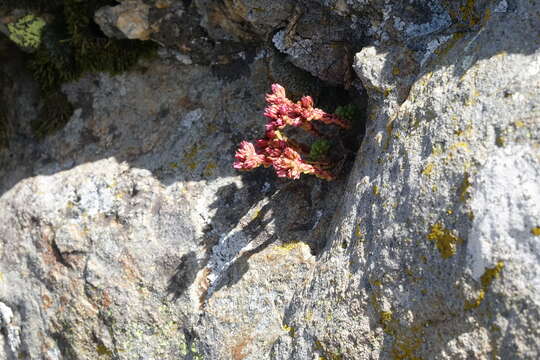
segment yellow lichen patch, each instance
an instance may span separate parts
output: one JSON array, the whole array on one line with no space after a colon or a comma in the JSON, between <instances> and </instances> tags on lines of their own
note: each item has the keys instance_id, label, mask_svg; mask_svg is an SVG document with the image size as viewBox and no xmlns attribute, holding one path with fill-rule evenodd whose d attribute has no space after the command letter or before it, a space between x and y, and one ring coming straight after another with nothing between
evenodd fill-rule
<instances>
[{"instance_id":1,"label":"yellow lichen patch","mask_svg":"<svg viewBox=\"0 0 540 360\"><path fill-rule=\"evenodd\" d=\"M462 243L463 240L455 235L449 230L444 228L441 223L437 223L432 226L430 232L427 236L428 239L435 242L436 246L440 253L443 258L448 258L456 254L457 249L457 245Z\"/></svg>"},{"instance_id":2,"label":"yellow lichen patch","mask_svg":"<svg viewBox=\"0 0 540 360\"><path fill-rule=\"evenodd\" d=\"M485 291L481 289L478 295L475 300L468 302L470 301L465 302L464 309L465 310L470 310L474 308L477 308L482 302L485 296Z\"/></svg>"},{"instance_id":3,"label":"yellow lichen patch","mask_svg":"<svg viewBox=\"0 0 540 360\"><path fill-rule=\"evenodd\" d=\"M438 156L442 154L444 152L441 144L435 144L432 148L431 155L434 156Z\"/></svg>"},{"instance_id":4,"label":"yellow lichen patch","mask_svg":"<svg viewBox=\"0 0 540 360\"><path fill-rule=\"evenodd\" d=\"M172 162L170 163L169 164L170 168L174 169L178 168L178 164L176 162Z\"/></svg>"},{"instance_id":5,"label":"yellow lichen patch","mask_svg":"<svg viewBox=\"0 0 540 360\"><path fill-rule=\"evenodd\" d=\"M427 176L431 175L432 171L433 171L434 165L433 163L430 163L422 170L421 174Z\"/></svg>"},{"instance_id":6,"label":"yellow lichen patch","mask_svg":"<svg viewBox=\"0 0 540 360\"><path fill-rule=\"evenodd\" d=\"M206 177L208 177L212 176L213 172L213 170L217 167L216 163L212 162L209 162L206 166L203 171L203 175Z\"/></svg>"},{"instance_id":7,"label":"yellow lichen patch","mask_svg":"<svg viewBox=\"0 0 540 360\"><path fill-rule=\"evenodd\" d=\"M470 26L473 26L479 23L480 19L475 13L475 7L474 5L475 1L473 0L467 0L466 4L460 7L462 17L464 21L469 23Z\"/></svg>"},{"instance_id":8,"label":"yellow lichen patch","mask_svg":"<svg viewBox=\"0 0 540 360\"><path fill-rule=\"evenodd\" d=\"M531 234L535 236L540 236L540 226L536 226L531 229Z\"/></svg>"},{"instance_id":9,"label":"yellow lichen patch","mask_svg":"<svg viewBox=\"0 0 540 360\"><path fill-rule=\"evenodd\" d=\"M500 273L504 267L504 263L500 260L496 265L495 267L486 269L484 273L480 278L481 282L483 288L486 289L490 286L494 279L498 278L500 274Z\"/></svg>"},{"instance_id":10,"label":"yellow lichen patch","mask_svg":"<svg viewBox=\"0 0 540 360\"><path fill-rule=\"evenodd\" d=\"M394 337L394 341L391 352L392 354L392 358L402 360L409 359L420 360L420 358L415 355L416 351L420 348L424 341L424 337L422 332L423 328L422 325L410 327L410 328L401 326L399 322L394 317L393 313L390 311L382 311L379 313L380 319L380 323L384 332Z\"/></svg>"},{"instance_id":11,"label":"yellow lichen patch","mask_svg":"<svg viewBox=\"0 0 540 360\"><path fill-rule=\"evenodd\" d=\"M386 328L392 320L393 318L393 313L390 311L381 311L380 314L380 322L384 329L385 328Z\"/></svg>"},{"instance_id":12,"label":"yellow lichen patch","mask_svg":"<svg viewBox=\"0 0 540 360\"><path fill-rule=\"evenodd\" d=\"M207 131L211 134L216 132L219 128L218 126L213 123L211 123L207 125Z\"/></svg>"},{"instance_id":13,"label":"yellow lichen patch","mask_svg":"<svg viewBox=\"0 0 540 360\"><path fill-rule=\"evenodd\" d=\"M427 84L428 84L433 74L432 72L427 72L423 77L418 80L414 86L415 93L416 92L421 92L423 89L424 91Z\"/></svg>"},{"instance_id":14,"label":"yellow lichen patch","mask_svg":"<svg viewBox=\"0 0 540 360\"><path fill-rule=\"evenodd\" d=\"M97 354L101 356L111 356L113 355L112 351L109 350L105 345L101 344L97 346L96 349Z\"/></svg>"},{"instance_id":15,"label":"yellow lichen patch","mask_svg":"<svg viewBox=\"0 0 540 360\"><path fill-rule=\"evenodd\" d=\"M288 324L283 324L282 327L282 329L286 332L292 337L296 336L295 335L295 330L294 328L287 325Z\"/></svg>"},{"instance_id":16,"label":"yellow lichen patch","mask_svg":"<svg viewBox=\"0 0 540 360\"><path fill-rule=\"evenodd\" d=\"M473 90L471 90L471 92L468 98L465 102L464 105L466 106L470 106L474 105L477 101L477 99L480 95L479 91L475 89Z\"/></svg>"},{"instance_id":17,"label":"yellow lichen patch","mask_svg":"<svg viewBox=\"0 0 540 360\"><path fill-rule=\"evenodd\" d=\"M466 172L464 175L464 179L458 190L459 195L460 199L461 202L465 202L470 196L470 192L469 191L471 186L470 177Z\"/></svg>"},{"instance_id":18,"label":"yellow lichen patch","mask_svg":"<svg viewBox=\"0 0 540 360\"><path fill-rule=\"evenodd\" d=\"M499 277L500 273L504 267L504 262L500 261L494 266L496 267L486 269L484 273L481 277L480 280L482 287L478 295L474 301L465 302L464 309L469 310L476 308L480 306L486 295L489 290L491 284L492 284L493 280Z\"/></svg>"},{"instance_id":19,"label":"yellow lichen patch","mask_svg":"<svg viewBox=\"0 0 540 360\"><path fill-rule=\"evenodd\" d=\"M412 329L410 335L405 332L399 334L396 339L392 349L392 353L393 359L398 360L421 360L420 357L415 356L416 351L420 348L424 341L421 334L417 334L419 330Z\"/></svg>"},{"instance_id":20,"label":"yellow lichen patch","mask_svg":"<svg viewBox=\"0 0 540 360\"><path fill-rule=\"evenodd\" d=\"M393 75L395 76L399 75L401 71L400 70L398 66L396 65L394 65L392 71Z\"/></svg>"},{"instance_id":21,"label":"yellow lichen patch","mask_svg":"<svg viewBox=\"0 0 540 360\"><path fill-rule=\"evenodd\" d=\"M514 123L514 124L516 128L520 128L525 126L525 123L523 121L519 120L515 122Z\"/></svg>"},{"instance_id":22,"label":"yellow lichen patch","mask_svg":"<svg viewBox=\"0 0 540 360\"><path fill-rule=\"evenodd\" d=\"M319 356L318 360L340 360L342 359L342 355L338 353L334 353L325 348L325 347L319 340L315 340L314 345L315 345L315 349L323 353L324 356Z\"/></svg>"},{"instance_id":23,"label":"yellow lichen patch","mask_svg":"<svg viewBox=\"0 0 540 360\"><path fill-rule=\"evenodd\" d=\"M489 20L491 17L491 9L489 8L487 8L483 17L482 22L485 25Z\"/></svg>"},{"instance_id":24,"label":"yellow lichen patch","mask_svg":"<svg viewBox=\"0 0 540 360\"><path fill-rule=\"evenodd\" d=\"M305 317L305 319L308 323L309 322L313 320L313 311L311 310L307 310Z\"/></svg>"},{"instance_id":25,"label":"yellow lichen patch","mask_svg":"<svg viewBox=\"0 0 540 360\"><path fill-rule=\"evenodd\" d=\"M359 224L356 226L355 235L356 237L360 239L363 239L364 237L364 235Z\"/></svg>"},{"instance_id":26,"label":"yellow lichen patch","mask_svg":"<svg viewBox=\"0 0 540 360\"><path fill-rule=\"evenodd\" d=\"M379 187L376 185L374 185L373 188L373 194L376 196L378 196L380 193Z\"/></svg>"},{"instance_id":27,"label":"yellow lichen patch","mask_svg":"<svg viewBox=\"0 0 540 360\"><path fill-rule=\"evenodd\" d=\"M392 136L392 133L394 129L394 125L393 123L396 118L397 118L398 114L397 111L394 115L389 118L387 124L386 123L386 128L387 136L386 141L384 145L384 149L387 150L389 147Z\"/></svg>"},{"instance_id":28,"label":"yellow lichen patch","mask_svg":"<svg viewBox=\"0 0 540 360\"><path fill-rule=\"evenodd\" d=\"M459 129L453 132L458 136L461 137L470 137L473 133L473 127L470 125L469 125L464 129Z\"/></svg>"},{"instance_id":29,"label":"yellow lichen patch","mask_svg":"<svg viewBox=\"0 0 540 360\"><path fill-rule=\"evenodd\" d=\"M46 24L44 20L33 15L26 15L14 23L8 24L7 26L10 33L9 35L10 39L20 46L27 48L38 48L41 43L41 37L43 29Z\"/></svg>"},{"instance_id":30,"label":"yellow lichen patch","mask_svg":"<svg viewBox=\"0 0 540 360\"><path fill-rule=\"evenodd\" d=\"M287 252L291 251L301 246L307 246L304 242L298 241L294 241L296 242L283 243L285 244L275 246L275 248L282 251Z\"/></svg>"},{"instance_id":31,"label":"yellow lichen patch","mask_svg":"<svg viewBox=\"0 0 540 360\"><path fill-rule=\"evenodd\" d=\"M449 151L453 151L455 150L462 149L468 151L469 151L469 144L466 142L456 142L449 147Z\"/></svg>"},{"instance_id":32,"label":"yellow lichen patch","mask_svg":"<svg viewBox=\"0 0 540 360\"><path fill-rule=\"evenodd\" d=\"M252 215L252 220L254 220L258 218L260 214L260 209L257 209Z\"/></svg>"},{"instance_id":33,"label":"yellow lichen patch","mask_svg":"<svg viewBox=\"0 0 540 360\"><path fill-rule=\"evenodd\" d=\"M193 145L191 149L185 154L183 160L182 158L182 163L192 170L194 170L197 166L197 162L194 160L200 149L201 148L197 145Z\"/></svg>"}]
</instances>

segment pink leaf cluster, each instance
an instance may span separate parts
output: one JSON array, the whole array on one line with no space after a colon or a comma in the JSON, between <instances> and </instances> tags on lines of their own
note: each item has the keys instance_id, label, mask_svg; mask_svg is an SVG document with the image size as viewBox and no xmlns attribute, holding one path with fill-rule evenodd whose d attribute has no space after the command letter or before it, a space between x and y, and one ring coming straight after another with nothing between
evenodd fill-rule
<instances>
[{"instance_id":1,"label":"pink leaf cluster","mask_svg":"<svg viewBox=\"0 0 540 360\"><path fill-rule=\"evenodd\" d=\"M334 179L333 175L316 164L305 162L299 153L305 153L305 147L287 138L281 131L287 126L299 127L317 136L321 135L312 122L313 120L320 121L326 124L334 124L346 128L350 127L347 123L335 115L327 113L320 109L314 107L313 99L309 96L302 97L300 101L294 102L288 99L284 88L278 84L273 84L271 93L266 95L267 106L264 113L268 120L265 129L265 137L256 141L255 144L246 141L242 141L235 155L234 169L248 171L261 166L274 168L278 177L284 177L298 180L301 174L312 174L320 178L328 180Z\"/></svg>"}]
</instances>

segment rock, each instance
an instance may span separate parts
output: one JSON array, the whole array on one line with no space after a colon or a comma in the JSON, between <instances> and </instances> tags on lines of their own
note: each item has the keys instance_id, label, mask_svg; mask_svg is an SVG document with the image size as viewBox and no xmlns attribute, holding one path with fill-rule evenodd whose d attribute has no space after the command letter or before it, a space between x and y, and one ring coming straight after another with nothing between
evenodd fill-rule
<instances>
[{"instance_id":1,"label":"rock","mask_svg":"<svg viewBox=\"0 0 540 360\"><path fill-rule=\"evenodd\" d=\"M456 1L397 2L378 0L335 0L288 2L198 0L194 2L121 2L127 12L148 3L148 37L165 45L157 59L140 63L137 71L116 75L90 74L61 88L76 109L67 126L39 142L30 136L26 125L37 116L35 85L18 66L2 67L1 96L14 104L7 113L12 135L8 148L0 151L0 311L3 315L0 357L67 359L322 359L432 359L538 359L540 352L539 242L540 230L540 128L538 116L540 94L539 5L529 1ZM306 177L296 182L276 179L267 168L240 174L230 167L239 141L259 137L263 127L264 95L273 81L283 82L291 95L313 94L322 107L350 102L343 87L363 88L368 98L366 135L358 152L347 139L359 134L342 133L345 150L356 153L354 164L344 163L342 176L330 183Z\"/></svg>"},{"instance_id":2,"label":"rock","mask_svg":"<svg viewBox=\"0 0 540 360\"><path fill-rule=\"evenodd\" d=\"M20 328L14 324L13 318L14 316L13 311L7 305L0 301L0 329L3 329L3 333L6 337L5 342L1 338L0 343L4 344L4 349L9 349L9 353L5 355L10 356L10 359L16 359L19 353L18 351L21 344L20 335Z\"/></svg>"},{"instance_id":3,"label":"rock","mask_svg":"<svg viewBox=\"0 0 540 360\"><path fill-rule=\"evenodd\" d=\"M8 150L19 155L16 161L3 152L0 228L2 252L0 298L28 315L21 350L27 358L39 358L45 349L59 358L86 359L114 356L130 360L135 353L146 358L173 359L202 356L230 357L269 351L276 337L283 332L282 314L296 288L302 285L323 245L323 236L344 185L344 177L330 185L307 177L296 183L277 180L269 169L243 174L232 169L234 150L242 139L256 139L264 130L264 93L270 91L268 59L264 56L246 58L241 72L224 67L179 64L174 55L141 65L147 70L119 75L94 74L62 87L76 110L66 127L38 143L14 137ZM31 97L21 99L20 112L32 109ZM250 320L257 315L261 322L258 327ZM233 322L220 326L225 315ZM234 319L240 307L245 314ZM39 280L26 282L24 276ZM257 338L248 338L255 331Z\"/></svg>"},{"instance_id":4,"label":"rock","mask_svg":"<svg viewBox=\"0 0 540 360\"><path fill-rule=\"evenodd\" d=\"M406 68L406 79L401 79L402 65L393 70L403 52L396 50L403 45L394 41L366 47L356 55L354 67L370 96L369 125L338 214L328 236L330 242L309 283L292 300L283 321L297 330L294 337L284 335L276 342L272 354L277 359L324 357L354 358L360 353L366 358L487 358L491 356L525 359L537 357L540 349L539 332L530 328L539 318L537 274L539 264L535 242L537 206L540 200L537 108L540 88L538 48L536 39L539 7L523 0L510 12L497 12L481 3L474 10L484 9L485 13L468 13L472 19L482 19L474 30L453 35L435 48L421 48L417 53L417 65Z\"/></svg>"},{"instance_id":5,"label":"rock","mask_svg":"<svg viewBox=\"0 0 540 360\"><path fill-rule=\"evenodd\" d=\"M363 31L356 32L351 30L351 23L349 19L345 19L330 12L323 7L311 4L303 6L297 6L291 18L285 28L276 32L272 39L274 46L280 51L288 55L288 60L292 63L324 81L332 84L350 86L352 79L351 67L353 54L360 49L360 45L363 41Z\"/></svg>"},{"instance_id":6,"label":"rock","mask_svg":"<svg viewBox=\"0 0 540 360\"><path fill-rule=\"evenodd\" d=\"M202 16L202 24L213 38L224 40L233 40L252 41L263 40L267 38L271 32L278 28L286 25L294 7L295 2L290 0L280 1L258 0L221 0L217 1L209 0L195 0L195 3Z\"/></svg>"},{"instance_id":7,"label":"rock","mask_svg":"<svg viewBox=\"0 0 540 360\"><path fill-rule=\"evenodd\" d=\"M129 39L148 40L150 35L154 31L150 28L149 15L150 6L139 0L128 0L122 2L118 5L114 6L105 6L96 11L94 18L95 22L99 25L101 29L107 36L120 39L125 38Z\"/></svg>"}]
</instances>

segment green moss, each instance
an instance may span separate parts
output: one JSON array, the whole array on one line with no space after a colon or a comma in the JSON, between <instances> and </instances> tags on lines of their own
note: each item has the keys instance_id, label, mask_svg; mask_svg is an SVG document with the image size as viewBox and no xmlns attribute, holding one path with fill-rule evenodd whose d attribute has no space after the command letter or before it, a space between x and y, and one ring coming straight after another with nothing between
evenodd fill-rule
<instances>
[{"instance_id":1,"label":"green moss","mask_svg":"<svg viewBox=\"0 0 540 360\"><path fill-rule=\"evenodd\" d=\"M427 236L428 239L435 242L436 246L440 253L443 258L448 258L455 255L457 249L457 245L463 242L463 240L455 235L449 230L444 228L441 223L437 223L432 226L430 232Z\"/></svg>"},{"instance_id":2,"label":"green moss","mask_svg":"<svg viewBox=\"0 0 540 360\"><path fill-rule=\"evenodd\" d=\"M311 161L319 161L325 157L326 157L331 146L330 142L324 139L319 139L313 143L310 149L309 157Z\"/></svg>"},{"instance_id":3,"label":"green moss","mask_svg":"<svg viewBox=\"0 0 540 360\"><path fill-rule=\"evenodd\" d=\"M335 114L341 118L348 121L352 123L356 120L361 118L362 114L362 113L359 107L354 104L347 104L349 105L342 106L338 106L335 111Z\"/></svg>"},{"instance_id":4,"label":"green moss","mask_svg":"<svg viewBox=\"0 0 540 360\"><path fill-rule=\"evenodd\" d=\"M9 145L9 125L7 115L7 109L3 106L3 102L0 102L0 149L5 148Z\"/></svg>"},{"instance_id":5,"label":"green moss","mask_svg":"<svg viewBox=\"0 0 540 360\"><path fill-rule=\"evenodd\" d=\"M46 96L44 100L43 105L39 113L39 117L31 123L32 128L36 136L43 137L60 129L63 128L70 118L73 112L73 108L71 104L63 93L58 91Z\"/></svg>"},{"instance_id":6,"label":"green moss","mask_svg":"<svg viewBox=\"0 0 540 360\"><path fill-rule=\"evenodd\" d=\"M152 55L156 47L154 43L145 42L134 40L119 40L106 38L93 21L93 15L98 8L107 5L111 5L115 3L107 0L92 0L88 1L70 0L64 0L62 10L56 21L45 28L43 38L43 43L35 57L30 62L30 66L43 91L47 92L55 90L62 83L75 80L87 72L108 72L112 74L120 73L129 69L137 63L138 59Z\"/></svg>"},{"instance_id":7,"label":"green moss","mask_svg":"<svg viewBox=\"0 0 540 360\"><path fill-rule=\"evenodd\" d=\"M112 74L116 74L129 70L142 58L150 57L154 54L157 47L156 43L133 40L120 40L107 38L93 21L94 12L101 7L108 5L117 5L114 0L56 0L52 1L40 0L35 1L31 0L16 1L12 0L0 0L0 5L8 9L20 8L33 10L46 11L54 16L55 21L44 26L41 22L31 26L31 34L35 34L39 28L40 36L39 43L36 36L32 36L23 41L32 45L39 45L34 53L29 55L28 66L34 77L38 81L45 103L43 107L44 112L39 121L33 124L37 136L43 136L62 127L70 116L71 107L67 105L63 99L59 105L49 102L59 98L60 87L63 83L76 80L86 73L97 72L108 72Z\"/></svg>"},{"instance_id":8,"label":"green moss","mask_svg":"<svg viewBox=\"0 0 540 360\"><path fill-rule=\"evenodd\" d=\"M44 20L38 17L29 14L15 22L7 25L10 35L10 39L20 46L26 48L38 48L41 43L42 31L46 24Z\"/></svg>"}]
</instances>

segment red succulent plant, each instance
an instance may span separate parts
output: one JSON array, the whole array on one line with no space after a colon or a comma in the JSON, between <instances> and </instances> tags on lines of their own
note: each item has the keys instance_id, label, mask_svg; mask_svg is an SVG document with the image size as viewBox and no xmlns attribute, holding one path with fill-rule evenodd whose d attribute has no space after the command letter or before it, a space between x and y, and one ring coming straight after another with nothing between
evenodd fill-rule
<instances>
[{"instance_id":1,"label":"red succulent plant","mask_svg":"<svg viewBox=\"0 0 540 360\"><path fill-rule=\"evenodd\" d=\"M321 168L319 164L307 162L302 159L301 153L309 152L309 147L287 138L282 131L287 126L299 127L317 136L321 135L312 122L313 120L320 121L326 124L334 124L344 128L350 128L349 124L336 115L329 114L320 109L314 107L313 99L309 96L302 97L300 101L294 102L287 98L285 89L280 84L273 84L271 93L266 95L267 106L263 114L269 119L265 127L265 137L256 141L255 144L246 141L242 141L235 155L235 160L233 167L239 170L249 171L260 166L268 167L273 166L278 177L284 177L294 179L299 179L301 174L311 174L326 180L333 180L334 176L329 172Z\"/></svg>"}]
</instances>

